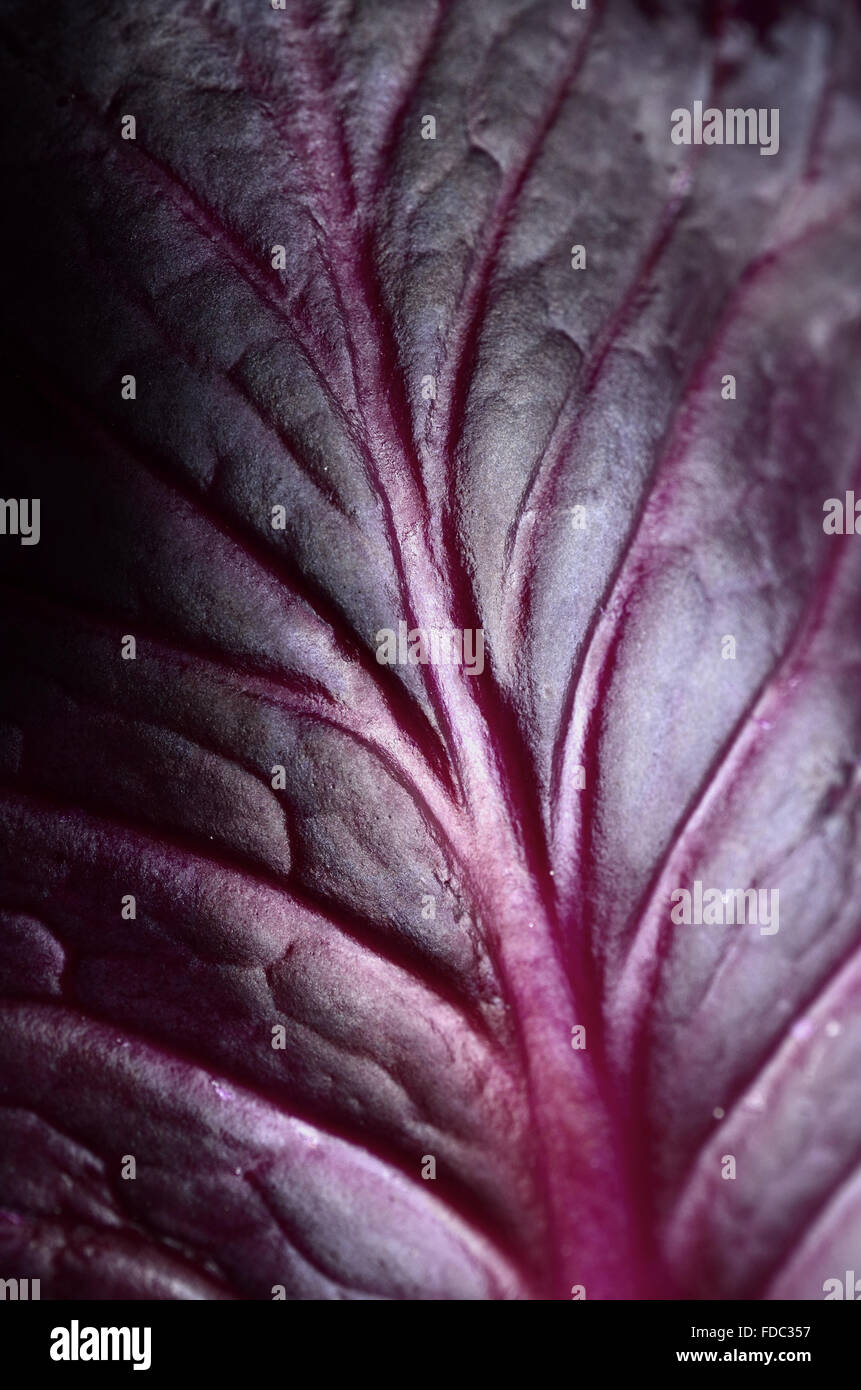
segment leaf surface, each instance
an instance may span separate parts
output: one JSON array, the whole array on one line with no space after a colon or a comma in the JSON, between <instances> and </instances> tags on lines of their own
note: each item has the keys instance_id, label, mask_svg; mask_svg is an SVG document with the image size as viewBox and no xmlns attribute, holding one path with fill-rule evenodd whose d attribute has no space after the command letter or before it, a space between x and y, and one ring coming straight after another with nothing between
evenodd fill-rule
<instances>
[{"instance_id":1,"label":"leaf surface","mask_svg":"<svg viewBox=\"0 0 861 1390\"><path fill-rule=\"evenodd\" d=\"M852 6L719 7L555 3L369 0L62 3L47 9L7 0L0 15L6 194L15 211L2 256L10 495L42 498L40 544L3 539L2 763L0 1248L4 1273L43 1279L43 1297L270 1298L474 1299L587 1298L820 1298L823 1280L858 1264L859 600L861 541L823 533L823 502L860 486L860 23ZM670 111L694 103L780 109L780 150L672 144ZM780 927L671 925L671 892L694 882L780 892ZM484 632L484 667L379 663L379 633L407 629Z\"/></svg>"}]
</instances>

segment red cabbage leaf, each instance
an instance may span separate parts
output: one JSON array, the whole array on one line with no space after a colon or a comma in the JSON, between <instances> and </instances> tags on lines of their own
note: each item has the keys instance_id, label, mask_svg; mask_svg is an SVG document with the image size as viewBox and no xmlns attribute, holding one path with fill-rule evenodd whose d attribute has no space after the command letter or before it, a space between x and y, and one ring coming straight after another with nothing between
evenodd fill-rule
<instances>
[{"instance_id":1,"label":"red cabbage leaf","mask_svg":"<svg viewBox=\"0 0 861 1390\"><path fill-rule=\"evenodd\" d=\"M285 0L5 2L0 19L7 228L2 259L8 496L41 498L39 544L0 537L3 595L0 956L0 1275L42 1278L42 1297L152 1298L468 1298L821 1298L823 1281L857 1265L861 1224L859 770L861 539L823 530L823 502L860 486L861 21L845 2L747 7L517 0ZM780 108L780 149L672 144L669 114L698 100L722 108ZM671 893L694 883L780 892L780 929L670 923ZM379 632L483 632L484 667L378 661Z\"/></svg>"}]
</instances>

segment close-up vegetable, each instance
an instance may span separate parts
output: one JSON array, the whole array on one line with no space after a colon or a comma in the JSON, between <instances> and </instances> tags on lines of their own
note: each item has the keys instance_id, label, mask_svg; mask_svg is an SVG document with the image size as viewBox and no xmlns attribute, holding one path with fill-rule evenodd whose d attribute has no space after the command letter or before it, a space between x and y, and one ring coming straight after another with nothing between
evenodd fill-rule
<instances>
[{"instance_id":1,"label":"close-up vegetable","mask_svg":"<svg viewBox=\"0 0 861 1390\"><path fill-rule=\"evenodd\" d=\"M0 547L0 1280L38 1281L41 1300L821 1300L861 1296L861 854L861 157L861 5L842 0L755 4L653 0L2 0L4 444Z\"/></svg>"}]
</instances>

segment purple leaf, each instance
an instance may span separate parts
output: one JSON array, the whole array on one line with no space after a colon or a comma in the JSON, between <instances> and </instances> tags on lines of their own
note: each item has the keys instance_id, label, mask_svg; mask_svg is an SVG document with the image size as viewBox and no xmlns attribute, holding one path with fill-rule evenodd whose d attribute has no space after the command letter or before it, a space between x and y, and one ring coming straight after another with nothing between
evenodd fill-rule
<instances>
[{"instance_id":1,"label":"purple leaf","mask_svg":"<svg viewBox=\"0 0 861 1390\"><path fill-rule=\"evenodd\" d=\"M39 543L0 536L6 669L1 686L0 1277L41 1278L43 1298L493 1298L816 1298L859 1259L859 619L861 539L824 528L823 504L860 487L860 12L836 1L776 6L438 0L425 8L378 0L226 0L39 6L8 0L0 17L6 201L16 211L2 251L9 497L41 499ZM704 106L780 111L779 147L672 143L671 113ZM467 662L381 662L382 633L456 633ZM710 889L738 893L747 921L673 922L670 904ZM749 889L776 914L752 922Z\"/></svg>"}]
</instances>

